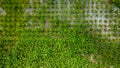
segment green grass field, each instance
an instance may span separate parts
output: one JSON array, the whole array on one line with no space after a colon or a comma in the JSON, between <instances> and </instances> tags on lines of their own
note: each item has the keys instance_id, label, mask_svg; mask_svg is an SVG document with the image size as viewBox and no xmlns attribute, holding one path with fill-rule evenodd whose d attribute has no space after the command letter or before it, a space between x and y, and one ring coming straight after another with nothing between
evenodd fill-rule
<instances>
[{"instance_id":1,"label":"green grass field","mask_svg":"<svg viewBox=\"0 0 120 68\"><path fill-rule=\"evenodd\" d=\"M37 6L41 7L40 8L36 8L40 10L35 10L36 14L32 16L29 14L26 15L26 18L24 18L24 9L30 7L29 5L29 1L27 0L22 1L14 0L2 0L1 3L1 7L6 11L6 15L0 15L0 64L0 68L112 68L112 66L115 68L119 68L120 66L120 57L119 59L120 53L120 48L118 43L111 42L110 40L103 39L99 38L102 36L98 35L95 35L93 30L89 29L90 25L88 25L84 19L84 17L80 22L78 17L81 17L83 13L81 9L82 9L84 4L80 2L77 0L75 3L74 8L77 10L70 10L70 13L73 13L75 20L72 20L68 21L66 15L62 16L60 17L65 19L63 20L59 19L59 15L58 15L54 12L58 12L57 8L52 11L52 9L53 5L48 5L53 3L52 0L49 1L44 4L38 4L34 6L32 6L33 8ZM70 23L67 23L72 21L78 24L68 24ZM69 11L65 9L63 8L64 10L59 11L62 13L64 11ZM34 27L39 26L39 29ZM70 14L70 19L72 16L72 14ZM60 6L64 8L64 5ZM65 0L60 0L63 1Z\"/></svg>"}]
</instances>

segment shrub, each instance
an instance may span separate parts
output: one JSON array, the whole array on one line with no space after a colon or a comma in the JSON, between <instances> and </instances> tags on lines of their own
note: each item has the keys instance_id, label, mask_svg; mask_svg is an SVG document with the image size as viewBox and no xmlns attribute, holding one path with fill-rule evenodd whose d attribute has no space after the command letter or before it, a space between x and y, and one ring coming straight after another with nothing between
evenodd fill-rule
<instances>
[{"instance_id":1,"label":"shrub","mask_svg":"<svg viewBox=\"0 0 120 68\"><path fill-rule=\"evenodd\" d=\"M120 0L110 0L111 3L116 5L116 6L120 8Z\"/></svg>"}]
</instances>

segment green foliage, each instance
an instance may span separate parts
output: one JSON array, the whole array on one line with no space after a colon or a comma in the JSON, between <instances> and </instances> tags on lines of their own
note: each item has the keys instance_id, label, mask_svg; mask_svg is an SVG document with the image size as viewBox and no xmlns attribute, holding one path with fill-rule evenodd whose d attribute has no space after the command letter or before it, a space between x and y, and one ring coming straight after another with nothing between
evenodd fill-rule
<instances>
[{"instance_id":1,"label":"green foliage","mask_svg":"<svg viewBox=\"0 0 120 68\"><path fill-rule=\"evenodd\" d=\"M118 7L120 8L120 0L110 0L110 2L114 4Z\"/></svg>"}]
</instances>

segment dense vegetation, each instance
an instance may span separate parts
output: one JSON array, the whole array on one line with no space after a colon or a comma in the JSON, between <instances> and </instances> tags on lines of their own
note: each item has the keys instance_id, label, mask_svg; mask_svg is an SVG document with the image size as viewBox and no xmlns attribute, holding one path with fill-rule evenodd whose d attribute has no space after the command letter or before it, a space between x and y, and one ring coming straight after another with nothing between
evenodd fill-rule
<instances>
[{"instance_id":1,"label":"dense vegetation","mask_svg":"<svg viewBox=\"0 0 120 68\"><path fill-rule=\"evenodd\" d=\"M66 9L67 0L59 0L64 4L60 6L61 11L58 11L58 7L53 6L54 0L51 0L47 1L43 4L44 3L37 4L35 3L38 3L37 0L33 4L32 8L39 10L34 10L35 14L34 15L26 14L26 18L24 18L24 14L25 8L31 8L29 5L29 0L2 0L1 4L2 8L6 11L7 15L5 16L0 15L0 26L4 27L0 30L0 68L91 68L104 67L108 68L109 66L114 65L115 68L120 67L119 57L120 53L120 48L117 43L114 43L108 42L109 40L106 42L98 36L92 35L93 31L89 28L88 29L89 26L85 19L80 17L84 17L82 9L84 8L84 2L80 2L84 0L69 0L71 4L74 1L74 3L74 4L70 7L75 9ZM89 62L88 56L91 54L97 55L94 57L98 64L93 63ZM69 24L69 22L73 22L76 24ZM35 28L35 26L39 26L41 28ZM68 13L69 15L70 20L68 20ZM74 17L75 19L73 20L70 18ZM56 9L51 9L54 7ZM47 22L50 24L48 26ZM44 27L46 26L46 23L48 27ZM60 12L60 14L57 13ZM100 57L97 56L100 55Z\"/></svg>"},{"instance_id":2,"label":"dense vegetation","mask_svg":"<svg viewBox=\"0 0 120 68\"><path fill-rule=\"evenodd\" d=\"M120 0L110 0L110 2L114 4L118 7L120 8Z\"/></svg>"}]
</instances>

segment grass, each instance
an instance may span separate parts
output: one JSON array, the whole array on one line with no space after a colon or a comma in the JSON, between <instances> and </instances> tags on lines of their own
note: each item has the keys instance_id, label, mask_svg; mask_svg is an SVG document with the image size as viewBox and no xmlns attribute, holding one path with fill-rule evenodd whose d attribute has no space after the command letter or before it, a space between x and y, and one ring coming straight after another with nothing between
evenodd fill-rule
<instances>
[{"instance_id":1,"label":"grass","mask_svg":"<svg viewBox=\"0 0 120 68\"><path fill-rule=\"evenodd\" d=\"M48 17L52 15L49 15L49 13L48 16L37 15L42 17L42 19L38 17L34 16L31 16L32 21L33 21L33 25L27 29L24 28L26 23L29 26L26 22L27 20L23 19L23 11L25 6L19 6L22 2L19 4L17 2L19 1L15 0L16 4L19 7L21 7L21 10L17 9L11 9L11 7L9 7L9 5L15 8L15 6L10 4L5 4L3 5L3 9L5 9L7 13L7 15L5 16L0 16L0 25L4 28L0 30L1 31L0 46L0 68L103 68L103 67L107 68L110 66L114 66L115 68L119 68L120 66L119 58L120 52L119 44L109 42L104 39L100 39L100 37L92 34L93 32L92 30L87 27L91 26L87 24L81 24L81 23L70 25L68 20L64 20L54 19L52 17ZM79 22L86 23L86 22L83 18L83 21L79 21L77 18L81 16L83 14L78 15L74 14L76 18L75 21L73 22ZM40 24L41 28L34 28L35 23L34 22L39 22L40 20ZM46 18L50 25L50 27L46 28L44 28L46 21L45 23ZM91 55L94 55L94 57L92 57L96 63L91 59L90 60ZM36 12L39 14L39 13L43 13L43 10ZM74 11L77 13L81 12L82 13L81 11ZM5 3L9 0L7 0L5 1L2 2ZM12 0L8 2L15 2ZM44 10L46 13L49 11ZM79 2L77 2L76 5L79 4ZM40 4L40 6L42 6L43 7L44 6ZM52 11L49 12L52 14ZM76 9L78 8L77 6ZM16 17L13 16L15 15ZM29 20L30 18L27 19ZM73 28L70 27L72 26Z\"/></svg>"}]
</instances>

